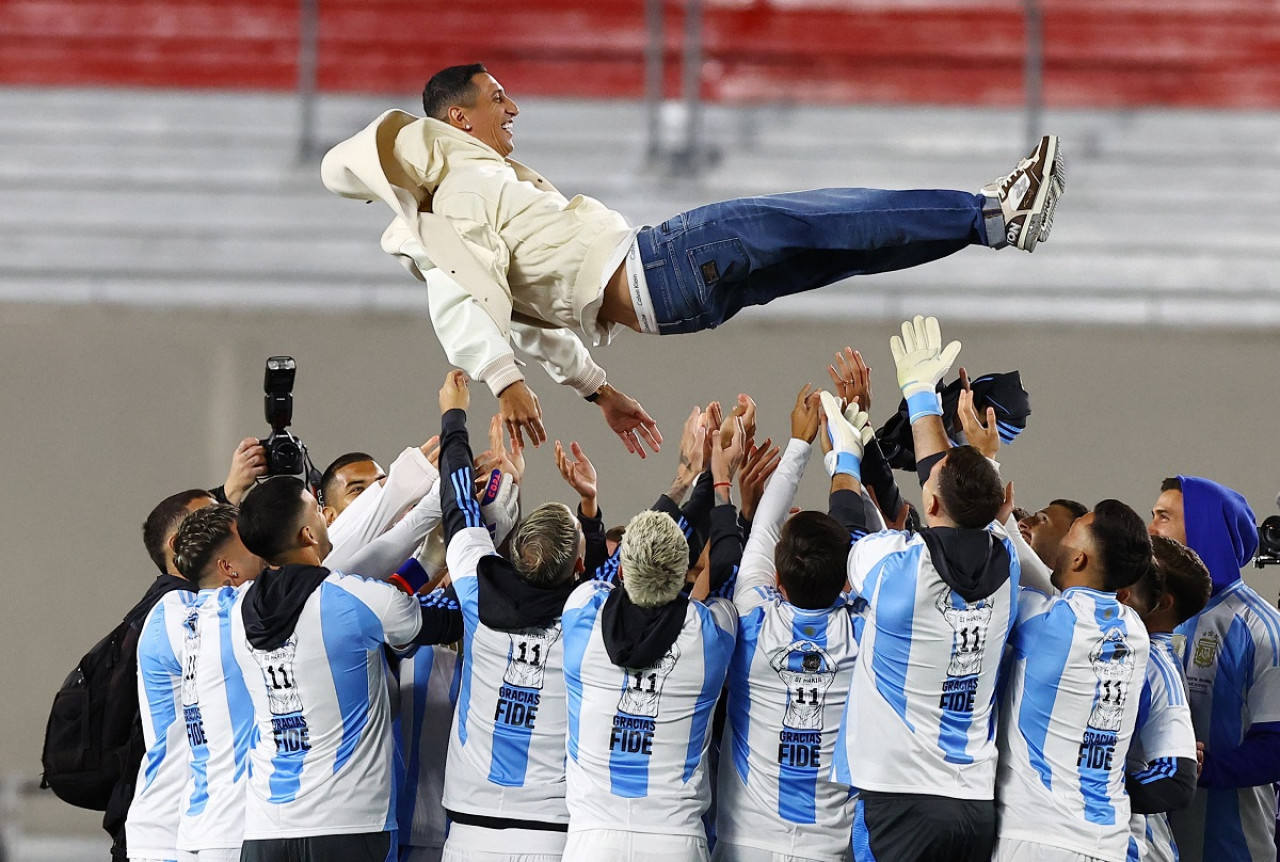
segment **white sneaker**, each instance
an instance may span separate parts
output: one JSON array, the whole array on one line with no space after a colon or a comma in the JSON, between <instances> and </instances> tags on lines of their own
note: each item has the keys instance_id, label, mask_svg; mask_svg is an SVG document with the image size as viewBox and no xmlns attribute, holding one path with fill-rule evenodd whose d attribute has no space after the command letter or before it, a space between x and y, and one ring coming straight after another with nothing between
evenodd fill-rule
<instances>
[{"instance_id":1,"label":"white sneaker","mask_svg":"<svg viewBox=\"0 0 1280 862\"><path fill-rule=\"evenodd\" d=\"M1048 239L1057 202L1065 187L1065 167L1057 136L1044 136L1028 157L1019 162L1013 172L984 186L980 193L999 201L1004 220L1004 232L1002 240L991 244L998 247L1008 244L1029 252L1033 252L1037 243Z\"/></svg>"}]
</instances>

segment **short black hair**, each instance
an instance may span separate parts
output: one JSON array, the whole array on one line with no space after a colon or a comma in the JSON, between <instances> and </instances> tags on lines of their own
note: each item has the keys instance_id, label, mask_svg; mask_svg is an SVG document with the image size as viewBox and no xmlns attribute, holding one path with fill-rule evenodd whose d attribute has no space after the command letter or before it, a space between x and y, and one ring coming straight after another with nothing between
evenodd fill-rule
<instances>
[{"instance_id":1,"label":"short black hair","mask_svg":"<svg viewBox=\"0 0 1280 862\"><path fill-rule=\"evenodd\" d=\"M852 542L850 532L828 514L818 511L802 511L785 521L775 548L774 559L779 581L790 603L802 609L819 610L831 607L846 583L847 560Z\"/></svg>"},{"instance_id":2,"label":"short black hair","mask_svg":"<svg viewBox=\"0 0 1280 862\"><path fill-rule=\"evenodd\" d=\"M214 499L211 493L204 489L191 489L170 496L161 501L148 515L142 526L143 542L149 556L162 574L167 574L165 555L166 539L178 526L187 513L187 507L196 500L202 498Z\"/></svg>"},{"instance_id":3,"label":"short black hair","mask_svg":"<svg viewBox=\"0 0 1280 862\"><path fill-rule=\"evenodd\" d=\"M1063 498L1051 500L1049 505L1061 507L1070 511L1075 518L1083 517L1088 512L1088 508L1080 502L1074 500Z\"/></svg>"},{"instance_id":4,"label":"short black hair","mask_svg":"<svg viewBox=\"0 0 1280 862\"><path fill-rule=\"evenodd\" d=\"M1113 592L1136 583L1143 578L1154 565L1152 546L1145 522L1133 509L1119 500L1107 499L1098 503L1093 510L1094 519L1090 529L1101 560L1103 572L1103 590Z\"/></svg>"},{"instance_id":5,"label":"short black hair","mask_svg":"<svg viewBox=\"0 0 1280 862\"><path fill-rule=\"evenodd\" d=\"M1182 490L1182 486L1181 479L1177 477L1164 478L1159 491L1164 492L1174 490L1181 492Z\"/></svg>"},{"instance_id":6,"label":"short black hair","mask_svg":"<svg viewBox=\"0 0 1280 862\"><path fill-rule=\"evenodd\" d=\"M304 515L303 495L306 490L304 483L296 477L273 477L253 487L241 501L236 524L242 541L248 550L274 565L281 554L293 548L295 538Z\"/></svg>"},{"instance_id":7,"label":"short black hair","mask_svg":"<svg viewBox=\"0 0 1280 862\"><path fill-rule=\"evenodd\" d=\"M972 446L966 445L949 449L939 470L938 493L947 516L960 528L973 529L984 528L994 520L1004 502L1004 491L998 472L988 459Z\"/></svg>"},{"instance_id":8,"label":"short black hair","mask_svg":"<svg viewBox=\"0 0 1280 862\"><path fill-rule=\"evenodd\" d=\"M488 71L482 63L473 63L448 67L438 72L429 79L423 90L423 107L425 116L445 121L449 107L457 105L472 107L478 94L478 90L473 81L474 76Z\"/></svg>"},{"instance_id":9,"label":"short black hair","mask_svg":"<svg viewBox=\"0 0 1280 862\"><path fill-rule=\"evenodd\" d=\"M1181 543L1163 536L1151 536L1156 567L1162 572L1166 592L1174 597L1174 611L1179 625L1203 610L1211 595L1212 581L1207 567L1195 551Z\"/></svg>"},{"instance_id":10,"label":"short black hair","mask_svg":"<svg viewBox=\"0 0 1280 862\"><path fill-rule=\"evenodd\" d=\"M366 453L357 451L344 454L335 459L325 468L319 484L320 500L323 505L330 505L330 492L335 481L337 471L352 464L368 461L375 462L374 457Z\"/></svg>"},{"instance_id":11,"label":"short black hair","mask_svg":"<svg viewBox=\"0 0 1280 862\"><path fill-rule=\"evenodd\" d=\"M197 510L187 515L178 526L174 544L174 566L182 576L198 585L204 570L222 545L232 534L237 515L236 507L225 504L215 504Z\"/></svg>"}]
</instances>

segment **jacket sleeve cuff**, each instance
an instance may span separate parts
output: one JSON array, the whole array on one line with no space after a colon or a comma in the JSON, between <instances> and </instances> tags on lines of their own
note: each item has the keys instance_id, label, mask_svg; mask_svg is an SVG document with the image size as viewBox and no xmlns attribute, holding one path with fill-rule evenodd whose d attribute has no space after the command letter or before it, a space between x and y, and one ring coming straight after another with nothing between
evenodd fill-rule
<instances>
[{"instance_id":1,"label":"jacket sleeve cuff","mask_svg":"<svg viewBox=\"0 0 1280 862\"><path fill-rule=\"evenodd\" d=\"M565 380L565 385L570 386L581 397L586 397L600 389L606 381L606 371L588 358L587 363L577 374Z\"/></svg>"},{"instance_id":2,"label":"jacket sleeve cuff","mask_svg":"<svg viewBox=\"0 0 1280 862\"><path fill-rule=\"evenodd\" d=\"M523 374L517 365L514 355L509 353L496 358L478 370L475 376L487 385L495 397L512 384L525 379Z\"/></svg>"}]
</instances>

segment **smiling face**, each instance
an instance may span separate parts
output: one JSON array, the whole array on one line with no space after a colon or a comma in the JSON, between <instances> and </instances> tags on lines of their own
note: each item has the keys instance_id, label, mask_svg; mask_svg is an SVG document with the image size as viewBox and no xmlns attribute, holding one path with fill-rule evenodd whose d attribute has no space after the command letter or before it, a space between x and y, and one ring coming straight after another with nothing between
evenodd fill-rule
<instances>
[{"instance_id":1,"label":"smiling face","mask_svg":"<svg viewBox=\"0 0 1280 862\"><path fill-rule=\"evenodd\" d=\"M488 73L478 73L470 79L477 92L474 106L450 109L450 117L454 119L454 111L458 112L461 128L505 157L513 153L513 122L519 111L518 106L506 93L496 79Z\"/></svg>"}]
</instances>

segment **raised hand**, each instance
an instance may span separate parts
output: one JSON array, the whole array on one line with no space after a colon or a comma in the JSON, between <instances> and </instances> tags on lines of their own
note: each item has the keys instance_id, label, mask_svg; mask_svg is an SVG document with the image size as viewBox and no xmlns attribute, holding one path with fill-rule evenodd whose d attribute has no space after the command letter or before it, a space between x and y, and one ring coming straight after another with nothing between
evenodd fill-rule
<instances>
[{"instance_id":1,"label":"raised hand","mask_svg":"<svg viewBox=\"0 0 1280 862\"><path fill-rule=\"evenodd\" d=\"M824 390L819 393L825 424L825 432L830 448L823 460L829 475L844 473L860 480L860 464L865 445L873 435L867 414L859 410L855 402L843 414L834 396Z\"/></svg>"},{"instance_id":2,"label":"raised hand","mask_svg":"<svg viewBox=\"0 0 1280 862\"><path fill-rule=\"evenodd\" d=\"M847 347L836 355L836 363L828 366L828 372L846 409L856 399L861 411L870 413L871 401L871 386L870 369L859 352Z\"/></svg>"},{"instance_id":3,"label":"raised hand","mask_svg":"<svg viewBox=\"0 0 1280 862\"><path fill-rule=\"evenodd\" d=\"M767 438L762 445L751 447L738 477L738 482L741 501L741 512L744 518L751 520L764 490L765 485L780 463L780 448L775 446L771 447L772 440Z\"/></svg>"},{"instance_id":4,"label":"raised hand","mask_svg":"<svg viewBox=\"0 0 1280 862\"><path fill-rule=\"evenodd\" d=\"M791 414L791 437L812 443L816 435L820 423L819 418L819 402L817 393L813 391L812 384L806 383L797 396L796 402Z\"/></svg>"},{"instance_id":5,"label":"raised hand","mask_svg":"<svg viewBox=\"0 0 1280 862\"><path fill-rule=\"evenodd\" d=\"M978 415L974 406L974 397L972 391L966 388L960 392L957 408L957 413L967 442L988 458L994 459L1000 449L1000 439L996 419L996 410L992 407L987 408L985 425Z\"/></svg>"},{"instance_id":6,"label":"raised hand","mask_svg":"<svg viewBox=\"0 0 1280 862\"><path fill-rule=\"evenodd\" d=\"M452 409L460 409L466 411L470 405L470 396L467 377L464 372L455 369L449 372L439 392L439 405L442 415Z\"/></svg>"},{"instance_id":7,"label":"raised hand","mask_svg":"<svg viewBox=\"0 0 1280 862\"><path fill-rule=\"evenodd\" d=\"M498 396L499 401L500 415L512 440L519 439L521 446L524 442L521 435L527 433L532 444L536 447L546 440L546 434L542 421L542 413L538 398L522 379L506 387Z\"/></svg>"},{"instance_id":8,"label":"raised hand","mask_svg":"<svg viewBox=\"0 0 1280 862\"><path fill-rule=\"evenodd\" d=\"M564 479L584 500L595 500L598 492L598 479L596 470L577 442L571 442L569 453L565 450L561 442L557 440L555 444L555 455L557 468Z\"/></svg>"},{"instance_id":9,"label":"raised hand","mask_svg":"<svg viewBox=\"0 0 1280 862\"><path fill-rule=\"evenodd\" d=\"M927 318L917 315L913 320L903 323L901 336L895 335L890 339L890 347L895 363L900 388L910 407L912 419L917 417L917 407L924 410L926 400L933 401L936 409L928 411L934 415L941 415L941 408L936 403L935 391L938 382L945 376L961 350L960 341L952 341L944 347L937 318ZM918 398L918 404L913 404L913 397ZM928 399L920 398L927 395Z\"/></svg>"},{"instance_id":10,"label":"raised hand","mask_svg":"<svg viewBox=\"0 0 1280 862\"><path fill-rule=\"evenodd\" d=\"M745 431L742 419L731 417L728 421L732 423L728 444L724 445L723 436L712 449L712 476L718 492L723 484L732 482L743 459L745 448ZM719 493L717 495L717 502L721 501ZM727 491L724 499L727 503Z\"/></svg>"},{"instance_id":11,"label":"raised hand","mask_svg":"<svg viewBox=\"0 0 1280 862\"><path fill-rule=\"evenodd\" d=\"M237 505L259 477L266 475L268 468L266 451L257 437L247 437L240 442L233 453L227 477L223 484L223 492L231 504Z\"/></svg>"},{"instance_id":12,"label":"raised hand","mask_svg":"<svg viewBox=\"0 0 1280 862\"><path fill-rule=\"evenodd\" d=\"M659 451L663 439L656 422L635 399L605 383L601 389L596 403L602 409L607 424L620 438L630 453L646 458L645 443L655 453Z\"/></svg>"}]
</instances>

